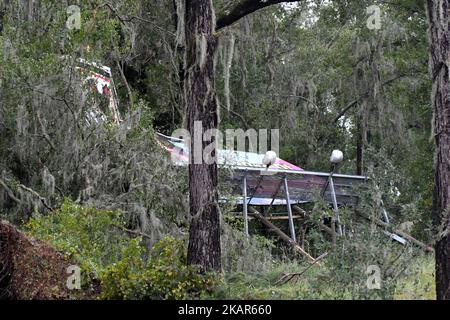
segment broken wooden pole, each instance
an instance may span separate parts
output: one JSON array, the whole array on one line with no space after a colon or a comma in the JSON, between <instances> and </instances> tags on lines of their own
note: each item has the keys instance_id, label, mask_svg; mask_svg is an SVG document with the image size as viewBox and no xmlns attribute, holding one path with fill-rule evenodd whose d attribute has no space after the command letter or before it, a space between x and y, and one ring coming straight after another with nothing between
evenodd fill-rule
<instances>
[{"instance_id":1,"label":"broken wooden pole","mask_svg":"<svg viewBox=\"0 0 450 320\"><path fill-rule=\"evenodd\" d=\"M291 273L283 274L281 278L276 282L275 281L275 285L284 284L290 281L294 278L298 278L297 279L307 271L313 266L316 264L318 264L320 261L321 260L328 255L328 252L326 252L318 257L315 261L307 266L303 271L296 273Z\"/></svg>"},{"instance_id":2,"label":"broken wooden pole","mask_svg":"<svg viewBox=\"0 0 450 320\"><path fill-rule=\"evenodd\" d=\"M317 221L318 226L324 231L328 233L330 235L335 238L336 236L336 232L331 228L327 226L321 221ZM307 216L307 213L297 205L293 205L292 207L294 210Z\"/></svg>"},{"instance_id":3,"label":"broken wooden pole","mask_svg":"<svg viewBox=\"0 0 450 320\"><path fill-rule=\"evenodd\" d=\"M262 215L262 214L252 207L249 207L249 210L253 216L259 220L265 225L269 228L273 230L280 238L291 245L294 249L296 251L307 257L307 258L313 262L316 262L316 259L313 257L302 248L297 242L292 239L281 230L272 223Z\"/></svg>"},{"instance_id":4,"label":"broken wooden pole","mask_svg":"<svg viewBox=\"0 0 450 320\"><path fill-rule=\"evenodd\" d=\"M402 231L403 230L394 229L388 224L377 218L370 217L360 212L356 211L359 215L365 218L370 221L374 222L377 226L391 230L394 233L404 238L422 249L427 252L434 252L434 249L430 246L416 239L410 235Z\"/></svg>"}]
</instances>

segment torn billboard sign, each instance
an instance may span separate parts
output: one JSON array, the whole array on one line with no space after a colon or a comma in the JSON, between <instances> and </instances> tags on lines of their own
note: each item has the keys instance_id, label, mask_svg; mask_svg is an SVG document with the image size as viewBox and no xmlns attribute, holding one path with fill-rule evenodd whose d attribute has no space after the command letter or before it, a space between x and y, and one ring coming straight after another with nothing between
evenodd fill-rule
<instances>
[{"instance_id":1,"label":"torn billboard sign","mask_svg":"<svg viewBox=\"0 0 450 320\"><path fill-rule=\"evenodd\" d=\"M283 183L286 178L291 203L302 203L314 201L317 195L322 196L328 202L332 203L332 192L329 186L330 173L308 171L277 157L276 162L267 169L263 162L264 155L248 152L219 149L217 160L219 168L232 170L231 181L234 187L234 193L238 196L236 201L239 205L243 203L243 186L242 182L245 176L248 190L247 203L251 205L286 205L286 191ZM332 173L336 198L338 205L354 205L358 197L355 187L368 179L362 176L338 174ZM166 136L157 132L157 142L170 153L174 164L180 166L187 166L189 162L189 151L184 140Z\"/></svg>"},{"instance_id":2,"label":"torn billboard sign","mask_svg":"<svg viewBox=\"0 0 450 320\"><path fill-rule=\"evenodd\" d=\"M89 125L104 123L108 121L117 124L121 121L118 106L118 100L111 70L109 67L98 64L94 62L90 62L80 58L77 61L77 65L75 68L81 78L83 89L84 87L85 92L90 94L89 107L86 111L86 120Z\"/></svg>"}]
</instances>

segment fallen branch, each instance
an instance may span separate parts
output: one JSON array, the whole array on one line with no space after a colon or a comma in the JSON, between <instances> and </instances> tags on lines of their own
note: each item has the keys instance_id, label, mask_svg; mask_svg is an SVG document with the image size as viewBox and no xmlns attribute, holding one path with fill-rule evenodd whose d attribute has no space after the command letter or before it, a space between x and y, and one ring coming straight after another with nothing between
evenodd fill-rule
<instances>
[{"instance_id":1,"label":"fallen branch","mask_svg":"<svg viewBox=\"0 0 450 320\"><path fill-rule=\"evenodd\" d=\"M308 265L305 269L300 272L296 273L287 273L283 274L279 280L274 284L277 285L281 285L286 283L294 279L296 279L293 281L297 282L299 280L300 276L310 269L313 265L318 264L318 262L324 258L328 255L328 252L325 252L325 253L321 255L312 263Z\"/></svg>"},{"instance_id":2,"label":"fallen branch","mask_svg":"<svg viewBox=\"0 0 450 320\"><path fill-rule=\"evenodd\" d=\"M362 213L357 211L359 215L376 224L377 226L391 230L394 233L404 238L422 249L426 252L434 252L434 249L430 246L416 239L410 235L406 233L401 230L395 229L391 226L385 222L379 219L370 217Z\"/></svg>"},{"instance_id":3,"label":"fallen branch","mask_svg":"<svg viewBox=\"0 0 450 320\"><path fill-rule=\"evenodd\" d=\"M128 229L122 226L118 225L113 225L116 227L121 230L131 234L144 237L148 239L153 240L153 238L149 235L139 231L135 230Z\"/></svg>"},{"instance_id":4,"label":"fallen branch","mask_svg":"<svg viewBox=\"0 0 450 320\"><path fill-rule=\"evenodd\" d=\"M54 209L49 205L48 204L45 198L43 197L38 193L32 189L25 186L21 184L20 184L17 186L21 189L26 191L30 193L39 199L44 206L46 208L50 211L54 212Z\"/></svg>"},{"instance_id":5,"label":"fallen branch","mask_svg":"<svg viewBox=\"0 0 450 320\"><path fill-rule=\"evenodd\" d=\"M40 195L35 191L21 184L18 185L19 188L28 192L32 194L39 199L44 206L45 207L50 211L54 211L54 209L49 205L47 203L46 199ZM9 197L14 201L19 204L23 202L22 201L14 195L14 193L6 183L5 181L1 180L0 179L0 184L6 191Z\"/></svg>"},{"instance_id":6,"label":"fallen branch","mask_svg":"<svg viewBox=\"0 0 450 320\"><path fill-rule=\"evenodd\" d=\"M320 228L321 229L329 234L333 237L336 237L336 232L331 228L324 224L322 221L318 220L317 223ZM300 207L296 205L293 205L292 208L296 211L302 214L309 219L309 217L307 213Z\"/></svg>"},{"instance_id":7,"label":"fallen branch","mask_svg":"<svg viewBox=\"0 0 450 320\"><path fill-rule=\"evenodd\" d=\"M9 197L14 201L19 204L21 203L21 200L16 197L13 192L9 187L4 181L0 179L0 184L6 191Z\"/></svg>"},{"instance_id":8,"label":"fallen branch","mask_svg":"<svg viewBox=\"0 0 450 320\"><path fill-rule=\"evenodd\" d=\"M260 213L255 209L253 207L249 207L249 210L251 214L272 230L283 240L288 243L292 246L294 250L300 253L306 257L314 263L317 259L313 257L307 252L296 242L287 235L273 224Z\"/></svg>"}]
</instances>

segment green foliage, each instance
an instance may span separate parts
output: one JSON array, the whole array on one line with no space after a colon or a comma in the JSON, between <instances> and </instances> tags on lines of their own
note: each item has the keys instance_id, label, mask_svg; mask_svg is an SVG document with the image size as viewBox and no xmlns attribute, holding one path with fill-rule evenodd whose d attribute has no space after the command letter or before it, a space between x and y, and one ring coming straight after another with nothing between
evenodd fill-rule
<instances>
[{"instance_id":1,"label":"green foliage","mask_svg":"<svg viewBox=\"0 0 450 320\"><path fill-rule=\"evenodd\" d=\"M187 266L185 252L182 241L169 236L156 243L148 253L141 238L131 238L123 232L124 227L124 221L120 212L116 211L99 210L92 207L83 207L66 199L61 207L50 215L35 215L26 225L29 234L37 238L47 241L56 248L75 260L80 266L83 276L83 287L88 288L92 283L93 278L99 280L101 284L100 299L179 299L196 297L204 291L210 290L214 283L214 275L210 274L203 275L198 273L195 268Z\"/></svg>"},{"instance_id":2,"label":"green foliage","mask_svg":"<svg viewBox=\"0 0 450 320\"><path fill-rule=\"evenodd\" d=\"M186 265L186 259L182 242L171 237L166 237L155 245L146 263L140 258L143 253L143 248L140 244L140 239L138 238L131 241L129 246L123 252L123 259L107 268L101 278L102 284L101 299L184 299L196 297L203 291L210 291L214 281L214 275L210 274L205 275L201 275L192 267Z\"/></svg>"},{"instance_id":3,"label":"green foliage","mask_svg":"<svg viewBox=\"0 0 450 320\"><path fill-rule=\"evenodd\" d=\"M167 134L181 125L183 117L183 46L177 43L173 3L161 1L121 1L79 0L82 21L80 31L66 28L66 2L44 0L28 6L26 1L13 0L0 5L2 29L0 36L0 134L0 178L4 178L20 203L12 201L0 186L0 216L16 222L31 218L27 225L30 234L49 242L78 262L85 274L83 286L94 278L102 281L102 298L177 298L196 297L211 286L212 277L199 275L185 265L184 249L178 240L166 237L149 251L145 250L166 234L177 234L188 225L186 172L175 172L154 141L154 128ZM433 183L433 146L429 139L431 131L430 84L427 67L428 50L425 14L421 0L406 0L382 4L382 29L376 31L367 29L365 8L374 1L301 1L297 6L272 6L256 12L218 34L220 42L234 33L235 50L229 72L231 105L230 112L220 112L220 128L280 128L281 157L308 169L329 170L329 152L336 147L344 150L345 158L340 171L348 173L355 171L357 142L363 149L363 170L372 180L361 189L361 212L380 217L380 200L384 201L395 226L406 220L414 222L413 235L429 241ZM341 220L347 227L347 237L338 243L339 249L329 256L321 267L310 269L299 283L279 287L274 284L281 273L299 271L304 265L280 260L284 252L274 250L275 243L260 236L244 237L241 217L228 217L223 205L223 266L227 274L222 285L212 296L232 298L373 298L412 297L414 272L404 279L389 270L419 260L391 245L385 236L356 221L352 211L341 209ZM111 67L119 96L123 122L117 126L86 127L83 114L88 105L72 82L71 63L62 62L62 55L73 62L79 56ZM329 237L317 228L316 221L333 215L328 203L317 201L307 225L304 248L316 256L330 249ZM20 183L42 195L53 207L58 207L64 196L70 196L79 201L117 210L97 210L95 206L85 207L66 200L58 210L44 216L40 198L21 191ZM364 284L366 266L373 263L381 265L386 284L381 291L367 291ZM215 91L219 100L225 102L224 69L227 47L220 45L216 57ZM145 246L139 238L133 239L122 229L126 227L147 233ZM419 281L420 288L426 288L433 276L427 261L426 281ZM218 15L229 1L215 0L214 5ZM397 284L402 278L409 293L399 293ZM260 231L258 222L252 221L249 226L253 235ZM47 188L44 177L48 174L53 180L53 188ZM220 195L231 197L231 193L221 186ZM347 111L337 122L335 117L343 110ZM414 297L424 297L420 289ZM130 91L134 101L128 103Z\"/></svg>"},{"instance_id":4,"label":"green foliage","mask_svg":"<svg viewBox=\"0 0 450 320\"><path fill-rule=\"evenodd\" d=\"M122 254L122 248L126 246L130 240L118 229L125 226L121 213L117 211L99 210L93 207L85 207L75 204L70 199L66 199L61 207L50 215L37 215L31 218L25 226L30 235L50 243L59 250L74 258L86 274L90 274L94 277L98 277L105 266L113 263L121 258Z\"/></svg>"}]
</instances>

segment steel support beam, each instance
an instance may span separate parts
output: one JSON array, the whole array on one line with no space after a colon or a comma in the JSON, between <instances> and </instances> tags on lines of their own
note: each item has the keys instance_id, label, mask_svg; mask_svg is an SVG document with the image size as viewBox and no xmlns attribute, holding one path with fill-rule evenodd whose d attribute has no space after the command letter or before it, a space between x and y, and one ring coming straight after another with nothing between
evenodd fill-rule
<instances>
[{"instance_id":1,"label":"steel support beam","mask_svg":"<svg viewBox=\"0 0 450 320\"><path fill-rule=\"evenodd\" d=\"M337 224L337 232L340 237L343 233L342 230L342 226L340 222L338 205L337 202L333 179L333 175L331 172L329 179L329 183L331 194L333 206L334 216L335 214L335 220Z\"/></svg>"},{"instance_id":2,"label":"steel support beam","mask_svg":"<svg viewBox=\"0 0 450 320\"><path fill-rule=\"evenodd\" d=\"M248 212L247 193L247 179L246 174L243 179L243 207L244 225L244 231L247 237L248 235L249 237L248 220Z\"/></svg>"},{"instance_id":3,"label":"steel support beam","mask_svg":"<svg viewBox=\"0 0 450 320\"><path fill-rule=\"evenodd\" d=\"M295 233L293 217L291 204L290 199L288 183L286 176L284 179L284 185L286 198L286 202L288 211L289 221L289 227L291 235L291 239L296 242L296 237Z\"/></svg>"}]
</instances>

